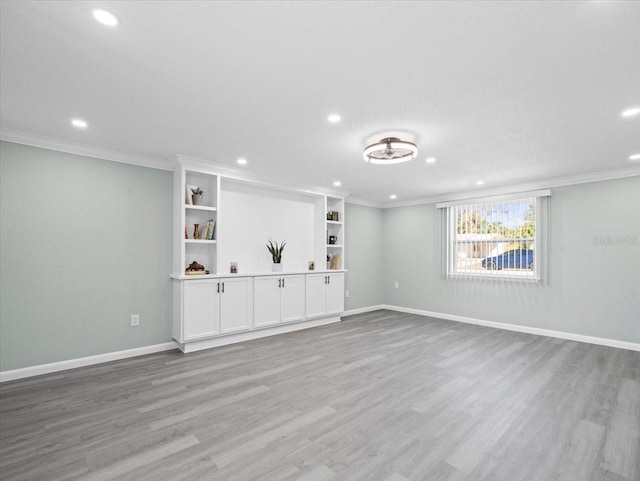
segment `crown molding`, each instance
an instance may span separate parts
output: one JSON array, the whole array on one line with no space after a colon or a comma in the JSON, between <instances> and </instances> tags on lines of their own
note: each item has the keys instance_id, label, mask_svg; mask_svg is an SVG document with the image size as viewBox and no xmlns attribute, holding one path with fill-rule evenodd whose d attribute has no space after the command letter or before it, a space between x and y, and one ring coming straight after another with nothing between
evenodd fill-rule
<instances>
[{"instance_id":1,"label":"crown molding","mask_svg":"<svg viewBox=\"0 0 640 481\"><path fill-rule=\"evenodd\" d=\"M139 166L163 170L172 170L171 162L163 159L99 148L90 145L65 141L49 137L15 130L2 128L0 131L0 140L15 143L67 153L122 163Z\"/></svg>"},{"instance_id":2,"label":"crown molding","mask_svg":"<svg viewBox=\"0 0 640 481\"><path fill-rule=\"evenodd\" d=\"M404 207L445 202L458 201L483 197L512 194L522 192L595 182L638 176L640 176L640 165L619 169L593 172L568 176L543 179L526 183L462 192L436 195L405 202L384 203L382 208L387 208Z\"/></svg>"},{"instance_id":3,"label":"crown molding","mask_svg":"<svg viewBox=\"0 0 640 481\"><path fill-rule=\"evenodd\" d=\"M305 193L315 195L325 195L345 199L350 195L350 192L346 191L325 188L312 185L299 185L301 184L290 185L280 176L276 176L257 171L249 168L238 168L217 162L179 154L176 154L176 161L188 168L199 169L213 174L217 174L229 180L252 183L260 186L298 193Z\"/></svg>"},{"instance_id":4,"label":"crown molding","mask_svg":"<svg viewBox=\"0 0 640 481\"><path fill-rule=\"evenodd\" d=\"M366 207L379 208L384 208L384 204L371 201L359 198L354 198L350 197L344 201L347 203Z\"/></svg>"},{"instance_id":5,"label":"crown molding","mask_svg":"<svg viewBox=\"0 0 640 481\"><path fill-rule=\"evenodd\" d=\"M359 198L352 198L349 191L331 189L310 185L298 185L291 187L283 183L283 178L245 168L237 168L217 162L183 155L176 155L174 159L164 159L100 148L86 144L69 142L41 135L10 129L0 128L0 140L15 143L83 156L161 170L173 170L176 161L186 162L196 168L222 175L228 178L286 190L331 196L345 199L347 203L363 206L385 209L463 200L473 198L510 194L525 191L581 184L636 176L640 176L640 165L619 169L593 172L568 176L543 179L526 183L469 191L428 196L404 202L380 203Z\"/></svg>"}]
</instances>

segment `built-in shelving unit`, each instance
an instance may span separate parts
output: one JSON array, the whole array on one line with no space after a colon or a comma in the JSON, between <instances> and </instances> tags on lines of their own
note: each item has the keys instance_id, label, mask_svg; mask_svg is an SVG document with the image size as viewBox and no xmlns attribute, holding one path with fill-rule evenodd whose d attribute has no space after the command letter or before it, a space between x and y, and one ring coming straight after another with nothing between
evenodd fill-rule
<instances>
[{"instance_id":1,"label":"built-in shelving unit","mask_svg":"<svg viewBox=\"0 0 640 481\"><path fill-rule=\"evenodd\" d=\"M174 258L172 278L174 302L173 336L182 350L186 352L339 321L344 308L344 198L326 192L280 186L231 174L222 166L218 172L206 162L179 156L174 171ZM287 242L281 266L282 272L273 272L272 260L265 246L268 241ZM209 274L187 275L185 268L194 261L204 266ZM194 206L191 189L199 187L204 193ZM208 221L215 224L214 238L206 239ZM193 234L197 223L199 231L199 239ZM333 264L326 261L327 257L340 261Z\"/></svg>"},{"instance_id":2,"label":"built-in shelving unit","mask_svg":"<svg viewBox=\"0 0 640 481\"><path fill-rule=\"evenodd\" d=\"M194 261L200 263L212 274L217 273L217 253L218 209L220 189L220 178L217 174L204 170L186 168L181 164L177 164L174 171L174 230L174 275L184 274L187 265ZM203 192L201 201L199 205L194 205L191 188L200 187ZM206 239L207 225L211 220L214 230L213 239ZM200 238L196 239L195 232L197 226Z\"/></svg>"},{"instance_id":3,"label":"built-in shelving unit","mask_svg":"<svg viewBox=\"0 0 640 481\"><path fill-rule=\"evenodd\" d=\"M344 243L344 199L339 197L326 196L325 204L326 218L325 227L326 225L326 250L327 268L333 267L337 269L341 269L345 267L344 251L343 247ZM330 259L334 260L333 265ZM338 258L340 262L336 262Z\"/></svg>"}]
</instances>

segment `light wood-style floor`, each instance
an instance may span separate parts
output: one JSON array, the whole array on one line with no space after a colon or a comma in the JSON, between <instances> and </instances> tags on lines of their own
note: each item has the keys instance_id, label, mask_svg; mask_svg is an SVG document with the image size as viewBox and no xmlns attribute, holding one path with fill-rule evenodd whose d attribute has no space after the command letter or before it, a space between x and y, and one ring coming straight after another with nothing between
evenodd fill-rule
<instances>
[{"instance_id":1,"label":"light wood-style floor","mask_svg":"<svg viewBox=\"0 0 640 481\"><path fill-rule=\"evenodd\" d=\"M347 318L346 322L187 355L170 352L7 383L0 386L0 476L1 480L115 480L326 481L330 480L529 481L636 481L640 479L640 353L379 310Z\"/></svg>"}]
</instances>

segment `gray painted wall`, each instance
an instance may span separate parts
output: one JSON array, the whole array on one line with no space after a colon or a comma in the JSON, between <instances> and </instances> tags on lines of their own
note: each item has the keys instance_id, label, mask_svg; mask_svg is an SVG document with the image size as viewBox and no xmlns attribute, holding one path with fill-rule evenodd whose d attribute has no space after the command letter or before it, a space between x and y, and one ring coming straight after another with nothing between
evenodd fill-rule
<instances>
[{"instance_id":1,"label":"gray painted wall","mask_svg":"<svg viewBox=\"0 0 640 481\"><path fill-rule=\"evenodd\" d=\"M640 342L640 177L622 179L555 188L550 203L548 281L545 285L505 283L442 279L440 270L439 217L435 205L424 205L384 210L384 303L392 305L500 322L632 342ZM608 237L631 236L639 240L635 245L597 245L593 236ZM396 280L401 284L399 289L393 288Z\"/></svg>"},{"instance_id":2,"label":"gray painted wall","mask_svg":"<svg viewBox=\"0 0 640 481\"><path fill-rule=\"evenodd\" d=\"M0 141L0 367L2 371L162 343L171 340L171 252L172 173L8 143ZM345 303L346 310L386 304L640 343L640 245L595 245L592 236L639 236L640 177L623 179L553 189L550 207L549 280L545 285L494 283L442 280L440 274L439 222L435 204L382 210L346 203L346 288L350 294ZM130 314L140 313L141 327L130 327Z\"/></svg>"},{"instance_id":3,"label":"gray painted wall","mask_svg":"<svg viewBox=\"0 0 640 481\"><path fill-rule=\"evenodd\" d=\"M348 270L345 277L345 290L349 292L349 297L345 299L345 309L349 310L382 304L383 294L383 264L382 260L385 250L383 244L383 210L378 208L366 207L348 203L345 206L345 266Z\"/></svg>"},{"instance_id":4,"label":"gray painted wall","mask_svg":"<svg viewBox=\"0 0 640 481\"><path fill-rule=\"evenodd\" d=\"M171 267L172 173L58 152L5 142L0 142L0 370L8 370L167 342L171 340L171 286L169 276ZM129 327L132 313L140 313L140 327Z\"/></svg>"}]
</instances>

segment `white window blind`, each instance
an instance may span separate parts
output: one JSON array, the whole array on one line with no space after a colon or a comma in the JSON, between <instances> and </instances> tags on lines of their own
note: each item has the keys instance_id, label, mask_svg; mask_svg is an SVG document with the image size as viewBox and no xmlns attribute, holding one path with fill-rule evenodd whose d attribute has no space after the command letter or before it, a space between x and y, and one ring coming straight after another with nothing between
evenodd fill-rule
<instances>
[{"instance_id":1,"label":"white window blind","mask_svg":"<svg viewBox=\"0 0 640 481\"><path fill-rule=\"evenodd\" d=\"M438 208L442 209L443 273L447 278L540 281L546 270L546 199L552 192L545 190L506 196L484 198L438 204Z\"/></svg>"}]
</instances>

